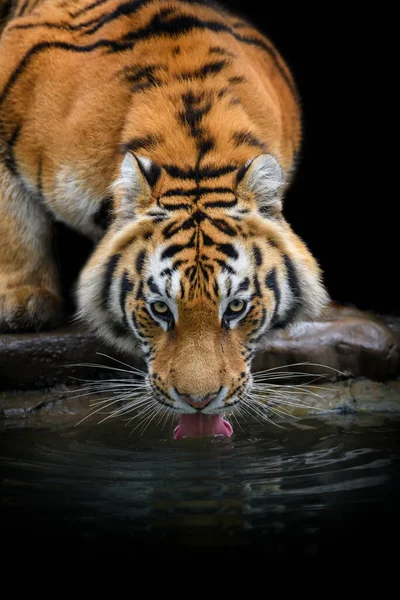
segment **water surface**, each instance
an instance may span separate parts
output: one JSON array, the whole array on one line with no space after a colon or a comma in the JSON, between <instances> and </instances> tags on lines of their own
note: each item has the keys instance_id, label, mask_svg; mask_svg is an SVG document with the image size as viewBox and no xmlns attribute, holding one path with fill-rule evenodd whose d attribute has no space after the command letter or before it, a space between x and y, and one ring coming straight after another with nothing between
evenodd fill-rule
<instances>
[{"instance_id":1,"label":"water surface","mask_svg":"<svg viewBox=\"0 0 400 600\"><path fill-rule=\"evenodd\" d=\"M317 557L365 555L390 556L388 543L395 541L399 523L400 491L399 445L400 419L389 415L376 417L345 415L329 419L313 418L286 423L284 428L252 421L237 426L231 439L172 440L170 431L149 427L141 437L130 435L122 421L109 421L101 425L86 422L76 428L70 425L4 431L1 436L2 480L0 507L0 529L4 539L33 547L39 538L64 549L70 545L88 557L106 551L126 557L138 554L173 558L188 557L194 553L230 557L253 555L263 559L290 558L310 560Z\"/></svg>"}]
</instances>

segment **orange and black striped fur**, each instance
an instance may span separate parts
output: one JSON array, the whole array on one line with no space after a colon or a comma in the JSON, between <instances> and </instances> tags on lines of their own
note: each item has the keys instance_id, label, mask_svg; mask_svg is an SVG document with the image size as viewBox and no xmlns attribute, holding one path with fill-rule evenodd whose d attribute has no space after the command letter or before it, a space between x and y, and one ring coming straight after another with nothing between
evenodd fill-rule
<instances>
[{"instance_id":1,"label":"orange and black striped fur","mask_svg":"<svg viewBox=\"0 0 400 600\"><path fill-rule=\"evenodd\" d=\"M327 300L316 261L282 216L281 199L293 173L301 136L299 101L290 71L270 41L248 24L208 1L154 0L23 0L10 3L9 18L0 38L0 328L9 332L49 327L60 319L61 302L57 272L51 253L51 222L58 219L98 242L80 277L76 290L80 316L95 332L125 352L141 351L148 361L148 384L159 401L178 412L218 413L238 401L241 392L250 385L249 363L260 339L298 319L318 315Z\"/></svg>"}]
</instances>

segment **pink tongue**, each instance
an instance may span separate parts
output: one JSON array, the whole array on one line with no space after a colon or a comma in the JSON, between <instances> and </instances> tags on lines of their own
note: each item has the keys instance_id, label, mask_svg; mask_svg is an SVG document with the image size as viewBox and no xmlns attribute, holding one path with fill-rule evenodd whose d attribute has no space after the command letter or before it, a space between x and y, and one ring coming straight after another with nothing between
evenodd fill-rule
<instances>
[{"instance_id":1,"label":"pink tongue","mask_svg":"<svg viewBox=\"0 0 400 600\"><path fill-rule=\"evenodd\" d=\"M204 436L221 435L229 438L233 432L232 426L229 422L218 415L200 414L189 414L181 415L180 420L180 424L174 429L174 439L178 439L186 437L193 437Z\"/></svg>"}]
</instances>

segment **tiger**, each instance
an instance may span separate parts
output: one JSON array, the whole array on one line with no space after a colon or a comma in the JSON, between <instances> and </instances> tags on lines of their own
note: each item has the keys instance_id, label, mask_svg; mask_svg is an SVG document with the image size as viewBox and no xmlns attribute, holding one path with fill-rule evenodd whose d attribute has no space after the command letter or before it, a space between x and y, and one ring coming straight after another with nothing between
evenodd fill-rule
<instances>
[{"instance_id":1,"label":"tiger","mask_svg":"<svg viewBox=\"0 0 400 600\"><path fill-rule=\"evenodd\" d=\"M214 2L198 0L15 0L8 4L8 15L0 39L0 331L10 333L53 328L64 319L59 276L52 246L53 222L61 222L92 240L95 247L75 282L76 315L92 333L126 355L142 356L147 366L146 385L156 403L181 419L177 437L212 425L213 431L230 436L232 427L223 416L237 405L252 386L251 362L261 342L297 321L318 317L329 302L321 268L303 240L295 233L283 215L283 199L295 173L301 151L302 131L301 101L290 69L271 41L246 20Z\"/></svg>"}]
</instances>

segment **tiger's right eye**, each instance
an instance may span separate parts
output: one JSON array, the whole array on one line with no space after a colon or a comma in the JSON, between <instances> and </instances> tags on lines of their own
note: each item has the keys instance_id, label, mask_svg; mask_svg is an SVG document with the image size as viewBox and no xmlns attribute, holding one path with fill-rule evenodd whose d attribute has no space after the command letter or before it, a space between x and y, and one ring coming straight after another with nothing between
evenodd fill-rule
<instances>
[{"instance_id":1,"label":"tiger's right eye","mask_svg":"<svg viewBox=\"0 0 400 600\"><path fill-rule=\"evenodd\" d=\"M165 322L170 329L172 327L174 320L173 314L168 306L165 302L161 301L154 301L150 306L153 316Z\"/></svg>"}]
</instances>

